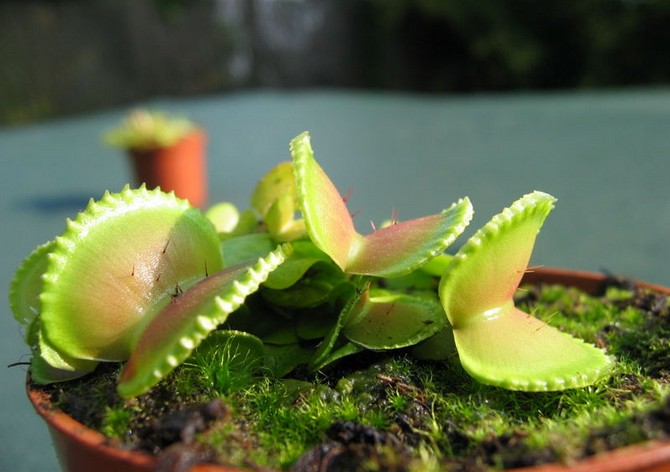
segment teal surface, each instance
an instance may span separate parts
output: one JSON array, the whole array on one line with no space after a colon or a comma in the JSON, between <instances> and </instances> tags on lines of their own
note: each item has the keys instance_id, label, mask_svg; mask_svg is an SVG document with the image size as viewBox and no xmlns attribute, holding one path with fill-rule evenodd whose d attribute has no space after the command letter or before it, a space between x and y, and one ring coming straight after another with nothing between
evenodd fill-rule
<instances>
[{"instance_id":1,"label":"teal surface","mask_svg":"<svg viewBox=\"0 0 670 472\"><path fill-rule=\"evenodd\" d=\"M522 194L538 189L553 194L559 201L539 236L532 263L592 270L604 270L670 286L670 197L670 89L644 90L516 95L450 96L386 94L339 91L283 92L260 91L182 101L160 100L142 104L192 117L209 131L209 184L211 201L228 200L243 206L260 175L278 162L288 159L288 140L305 130L310 130L316 157L342 191L351 190L350 206L360 231L367 233L370 219L378 224L397 210L402 220L439 211L463 195L472 198L476 214L466 236ZM118 122L126 111L120 109L19 128L0 129L0 248L0 294L7 300L7 287L17 265L32 248L62 232L66 217L74 217L90 197L98 198L106 188L116 192L131 178L123 154L100 143L101 132ZM46 429L31 410L23 392L24 368L0 369L1 440L0 471L45 471L58 470ZM0 315L0 358L5 365L28 358L17 328L5 301Z\"/></svg>"}]
</instances>

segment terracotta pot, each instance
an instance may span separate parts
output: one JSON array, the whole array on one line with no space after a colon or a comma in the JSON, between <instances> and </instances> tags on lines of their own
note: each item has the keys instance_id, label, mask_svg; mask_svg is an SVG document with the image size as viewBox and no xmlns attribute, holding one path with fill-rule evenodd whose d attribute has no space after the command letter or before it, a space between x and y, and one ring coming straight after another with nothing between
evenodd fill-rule
<instances>
[{"instance_id":1,"label":"terracotta pot","mask_svg":"<svg viewBox=\"0 0 670 472\"><path fill-rule=\"evenodd\" d=\"M148 472L154 470L156 462L154 457L145 453L125 450L114 447L111 441L98 432L84 426L50 404L48 396L39 390L32 389L29 382L27 388L29 398L38 414L44 418L47 423L55 449L64 472ZM627 447L590 457L572 464L557 464L553 463L513 470L517 472L653 472L670 471L670 441L651 441L641 444ZM597 293L605 285L607 277L601 274L550 268L542 268L525 275L524 282L536 284L547 283L578 287L589 293ZM241 470L230 467L202 464L192 468L191 472L232 472ZM670 295L670 288L641 283L639 285Z\"/></svg>"},{"instance_id":2,"label":"terracotta pot","mask_svg":"<svg viewBox=\"0 0 670 472\"><path fill-rule=\"evenodd\" d=\"M29 398L37 413L46 421L55 451L63 472L151 472L155 470L157 462L155 457L147 453L122 449L115 446L112 441L100 433L81 424L52 405L48 394L38 389L32 389L29 380L26 386ZM206 464L200 464L191 468L190 472L244 472L238 468Z\"/></svg>"},{"instance_id":3,"label":"terracotta pot","mask_svg":"<svg viewBox=\"0 0 670 472\"><path fill-rule=\"evenodd\" d=\"M158 186L165 192L174 191L178 197L189 200L191 204L197 207L203 207L207 200L206 153L206 133L201 130L195 130L173 145L168 147L153 149L130 149L128 153L133 166L137 185L145 183L150 190Z\"/></svg>"}]
</instances>

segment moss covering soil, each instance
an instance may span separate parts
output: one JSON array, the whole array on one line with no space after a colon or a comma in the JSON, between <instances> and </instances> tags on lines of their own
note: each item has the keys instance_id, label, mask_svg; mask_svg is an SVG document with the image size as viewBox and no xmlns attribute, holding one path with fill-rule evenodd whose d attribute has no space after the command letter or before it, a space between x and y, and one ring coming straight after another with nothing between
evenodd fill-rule
<instances>
[{"instance_id":1,"label":"moss covering soil","mask_svg":"<svg viewBox=\"0 0 670 472\"><path fill-rule=\"evenodd\" d=\"M476 383L462 369L456 359L451 362L416 361L406 352L364 354L349 358L315 378L297 372L284 379L271 379L258 369L231 370L224 353L217 357L196 355L145 396L123 401L115 392L119 365L109 364L81 380L44 387L59 407L79 421L100 431L126 448L139 449L157 454L163 471L195 462L219 462L257 469L269 468L297 471L320 470L382 470L407 471L504 469L557 461L568 462L599 452L652 439L666 439L670 431L670 315L666 296L613 284L600 296L588 296L576 290L553 286L520 290L517 304L552 325L606 349L618 359L612 375L595 386L558 392L530 393L509 391Z\"/></svg>"}]
</instances>

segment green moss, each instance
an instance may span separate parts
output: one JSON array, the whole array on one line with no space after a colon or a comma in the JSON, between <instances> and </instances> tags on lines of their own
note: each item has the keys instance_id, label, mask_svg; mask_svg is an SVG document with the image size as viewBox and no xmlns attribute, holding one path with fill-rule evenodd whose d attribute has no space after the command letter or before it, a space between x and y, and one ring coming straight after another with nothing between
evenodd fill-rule
<instances>
[{"instance_id":1,"label":"green moss","mask_svg":"<svg viewBox=\"0 0 670 472\"><path fill-rule=\"evenodd\" d=\"M111 438L120 439L127 435L131 428L131 422L132 414L130 411L122 409L106 407L100 428L100 431L105 435Z\"/></svg>"},{"instance_id":2,"label":"green moss","mask_svg":"<svg viewBox=\"0 0 670 472\"><path fill-rule=\"evenodd\" d=\"M391 357L370 353L353 357L318 376L275 379L262 369L230 371L236 353L225 349L200 351L149 394L125 402L115 396L115 368L62 387L51 387L65 409L77 410L84 396L99 414L80 414L78 419L136 447L156 450L156 440L146 439L159 434L146 429L152 418L215 398L223 398L231 415L213 422L197 439L223 462L285 469L306 457L319 461L323 454L356 470L376 470L395 467L399 470L441 470L452 466L505 468L559 460L569 460L616 447L655 438L666 438L670 432L670 404L668 400L669 317L665 297L610 288L603 297L591 297L572 289L549 287L522 291L517 302L546 322L608 349L618 359L612 375L595 386L558 392L539 393L517 392L479 384L466 374L457 362L421 362L404 353ZM134 430L143 431L141 440L128 434Z\"/></svg>"}]
</instances>

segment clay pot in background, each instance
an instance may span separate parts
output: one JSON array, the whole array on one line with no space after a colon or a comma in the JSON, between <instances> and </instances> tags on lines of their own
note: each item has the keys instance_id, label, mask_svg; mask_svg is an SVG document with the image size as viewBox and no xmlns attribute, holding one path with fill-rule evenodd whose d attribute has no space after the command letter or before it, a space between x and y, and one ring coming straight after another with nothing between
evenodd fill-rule
<instances>
[{"instance_id":1,"label":"clay pot in background","mask_svg":"<svg viewBox=\"0 0 670 472\"><path fill-rule=\"evenodd\" d=\"M177 197L189 200L192 205L200 208L204 207L207 201L206 144L206 132L195 129L171 146L153 149L132 149L128 151L135 175L136 183L139 187L144 182L149 190L158 186L164 191L169 192L174 191Z\"/></svg>"}]
</instances>

